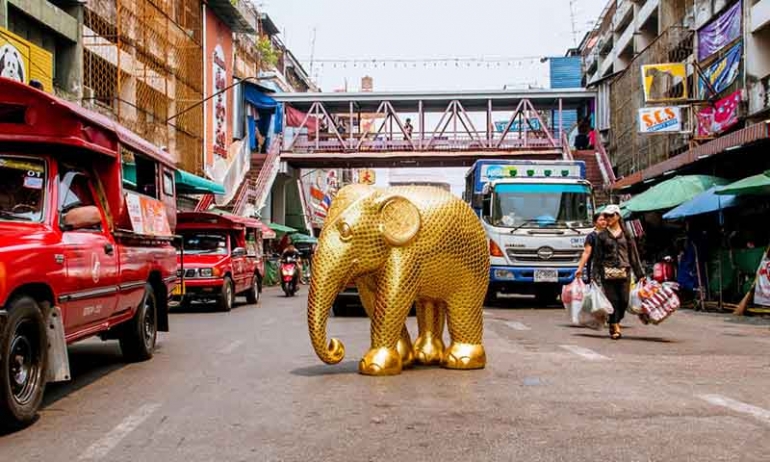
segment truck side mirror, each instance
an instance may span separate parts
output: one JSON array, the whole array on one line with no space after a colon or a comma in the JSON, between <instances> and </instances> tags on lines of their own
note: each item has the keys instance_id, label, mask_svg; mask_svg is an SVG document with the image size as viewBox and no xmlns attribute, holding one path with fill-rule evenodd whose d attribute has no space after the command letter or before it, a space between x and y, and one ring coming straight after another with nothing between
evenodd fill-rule
<instances>
[{"instance_id":1,"label":"truck side mirror","mask_svg":"<svg viewBox=\"0 0 770 462\"><path fill-rule=\"evenodd\" d=\"M62 226L64 230L77 230L93 228L102 224L102 219L99 207L93 206L82 206L73 208L64 213L61 219Z\"/></svg>"},{"instance_id":2,"label":"truck side mirror","mask_svg":"<svg viewBox=\"0 0 770 462\"><path fill-rule=\"evenodd\" d=\"M244 257L246 254L246 249L242 247L237 247L233 249L232 253L232 257Z\"/></svg>"}]
</instances>

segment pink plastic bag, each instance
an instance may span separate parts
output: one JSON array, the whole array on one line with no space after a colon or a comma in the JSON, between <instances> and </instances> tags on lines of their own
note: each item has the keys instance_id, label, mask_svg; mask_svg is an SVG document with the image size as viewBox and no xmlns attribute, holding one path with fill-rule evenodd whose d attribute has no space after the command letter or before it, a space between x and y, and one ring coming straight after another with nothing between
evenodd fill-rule
<instances>
[{"instance_id":1,"label":"pink plastic bag","mask_svg":"<svg viewBox=\"0 0 770 462\"><path fill-rule=\"evenodd\" d=\"M582 307L586 291L586 284L579 278L575 278L570 284L563 286L561 294L561 299L565 309L569 315L573 325L580 325L579 314Z\"/></svg>"}]
</instances>

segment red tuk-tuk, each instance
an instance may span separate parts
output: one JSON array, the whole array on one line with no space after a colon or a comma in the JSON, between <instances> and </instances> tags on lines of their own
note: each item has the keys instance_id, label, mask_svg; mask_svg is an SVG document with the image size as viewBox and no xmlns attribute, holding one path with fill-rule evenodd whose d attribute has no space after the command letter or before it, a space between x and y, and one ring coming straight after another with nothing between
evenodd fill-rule
<instances>
[{"instance_id":1,"label":"red tuk-tuk","mask_svg":"<svg viewBox=\"0 0 770 462\"><path fill-rule=\"evenodd\" d=\"M236 295L243 294L249 304L257 304L262 288L262 282L264 275L264 264L262 238L264 225L258 220L227 213L226 212L183 212L178 214L177 231L182 241L177 243L179 274L181 281L173 292L173 300L184 306L193 301L215 302L221 311L230 311L234 305Z\"/></svg>"},{"instance_id":2,"label":"red tuk-tuk","mask_svg":"<svg viewBox=\"0 0 770 462\"><path fill-rule=\"evenodd\" d=\"M129 360L140 361L153 357L158 331L168 331L168 296L176 281L176 257L172 242L176 220L175 169L171 156L110 119L23 84L0 77L0 426L16 427L32 422L42 401L46 382L70 380L67 344L97 335L104 339L119 339L121 350ZM132 182L124 179L123 163L131 163L135 172Z\"/></svg>"}]
</instances>

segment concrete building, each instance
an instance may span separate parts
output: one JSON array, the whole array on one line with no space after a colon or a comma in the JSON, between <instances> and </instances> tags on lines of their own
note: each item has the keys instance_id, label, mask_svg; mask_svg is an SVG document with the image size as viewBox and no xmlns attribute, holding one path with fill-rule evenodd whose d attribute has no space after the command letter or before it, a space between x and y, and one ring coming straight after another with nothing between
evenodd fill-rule
<instances>
[{"instance_id":1,"label":"concrete building","mask_svg":"<svg viewBox=\"0 0 770 462\"><path fill-rule=\"evenodd\" d=\"M684 172L720 173L729 176L741 173L723 168L722 163L760 170L770 167L761 157L746 163L729 162L733 156L750 151L767 136L767 130L752 124L764 124L770 107L770 0L611 0L580 47L586 85L598 89L597 107L594 116L594 125L600 132L618 178L617 190L628 192L645 187L667 176ZM647 101L642 83L641 66L679 62L687 72L680 84L689 90L687 97L670 97L670 101ZM639 110L659 108L676 105L682 112L682 129L676 132L652 134L640 133ZM732 111L728 124L714 123L714 112L720 108Z\"/></svg>"},{"instance_id":2,"label":"concrete building","mask_svg":"<svg viewBox=\"0 0 770 462\"><path fill-rule=\"evenodd\" d=\"M10 42L27 41L20 47L25 48L29 44L50 55L50 63L48 57L34 51L32 57L26 57L31 63L24 80L29 81L29 76L44 83L45 90L69 99L79 99L82 93L83 75L82 33L83 15L83 3L75 0L0 0L0 46L4 46Z\"/></svg>"}]
</instances>

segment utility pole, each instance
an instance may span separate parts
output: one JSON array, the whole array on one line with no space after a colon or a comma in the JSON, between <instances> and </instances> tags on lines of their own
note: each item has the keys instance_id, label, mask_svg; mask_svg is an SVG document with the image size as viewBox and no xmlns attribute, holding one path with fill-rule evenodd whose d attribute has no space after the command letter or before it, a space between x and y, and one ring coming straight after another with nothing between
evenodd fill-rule
<instances>
[{"instance_id":1,"label":"utility pole","mask_svg":"<svg viewBox=\"0 0 770 462\"><path fill-rule=\"evenodd\" d=\"M314 60L315 45L316 39L316 27L314 27L312 31L311 46L310 60L309 67L309 73L312 77L313 74Z\"/></svg>"}]
</instances>

